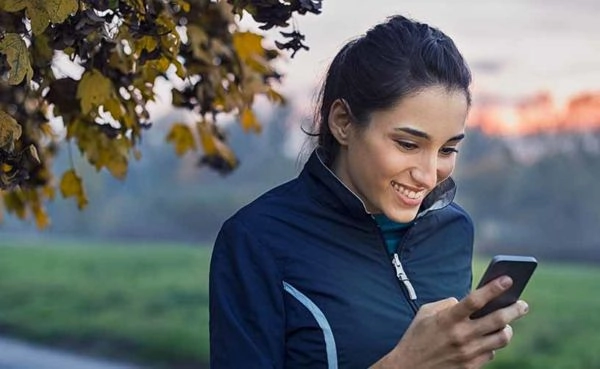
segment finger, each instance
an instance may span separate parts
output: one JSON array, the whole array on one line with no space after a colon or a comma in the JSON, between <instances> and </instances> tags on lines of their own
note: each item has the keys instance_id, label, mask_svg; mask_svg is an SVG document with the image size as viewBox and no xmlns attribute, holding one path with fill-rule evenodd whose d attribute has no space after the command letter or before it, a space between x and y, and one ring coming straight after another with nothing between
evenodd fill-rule
<instances>
[{"instance_id":1,"label":"finger","mask_svg":"<svg viewBox=\"0 0 600 369\"><path fill-rule=\"evenodd\" d=\"M487 352L480 355L475 358L471 363L470 369L471 368L480 368L484 366L487 363L493 360L494 359L496 354L494 350Z\"/></svg>"},{"instance_id":2,"label":"finger","mask_svg":"<svg viewBox=\"0 0 600 369\"><path fill-rule=\"evenodd\" d=\"M504 328L492 334L487 335L482 337L475 352L479 354L483 354L503 348L509 344L513 336L513 331L511 325L506 325Z\"/></svg>"},{"instance_id":3,"label":"finger","mask_svg":"<svg viewBox=\"0 0 600 369\"><path fill-rule=\"evenodd\" d=\"M509 306L498 310L488 315L476 320L472 320L472 324L475 326L474 331L475 335L486 335L501 330L508 324L518 319L527 314L528 310L528 304L524 301L521 300Z\"/></svg>"},{"instance_id":4,"label":"finger","mask_svg":"<svg viewBox=\"0 0 600 369\"><path fill-rule=\"evenodd\" d=\"M461 320L469 317L474 313L485 306L487 303L500 295L512 285L512 279L507 276L502 276L488 283L484 286L473 291L464 299L450 309L450 318L454 320Z\"/></svg>"},{"instance_id":5,"label":"finger","mask_svg":"<svg viewBox=\"0 0 600 369\"><path fill-rule=\"evenodd\" d=\"M445 310L457 304L458 300L453 297L445 299L422 305L419 311L425 316L429 315L433 315L443 310Z\"/></svg>"}]
</instances>

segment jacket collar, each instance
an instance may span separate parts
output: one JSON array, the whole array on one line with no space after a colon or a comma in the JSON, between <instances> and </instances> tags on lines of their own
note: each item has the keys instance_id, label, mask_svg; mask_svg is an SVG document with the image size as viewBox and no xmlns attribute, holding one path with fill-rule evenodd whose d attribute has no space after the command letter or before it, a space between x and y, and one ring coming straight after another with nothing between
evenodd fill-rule
<instances>
[{"instance_id":1,"label":"jacket collar","mask_svg":"<svg viewBox=\"0 0 600 369\"><path fill-rule=\"evenodd\" d=\"M319 150L315 149L310 156L300 176L308 178L311 189L320 202L333 207L348 214L353 217L362 218L366 216L371 216L362 200L343 183L330 169L325 163L319 154ZM449 177L438 185L425 198L417 215L417 219L432 211L441 209L449 205L454 199L456 192L456 185L453 179Z\"/></svg>"}]
</instances>

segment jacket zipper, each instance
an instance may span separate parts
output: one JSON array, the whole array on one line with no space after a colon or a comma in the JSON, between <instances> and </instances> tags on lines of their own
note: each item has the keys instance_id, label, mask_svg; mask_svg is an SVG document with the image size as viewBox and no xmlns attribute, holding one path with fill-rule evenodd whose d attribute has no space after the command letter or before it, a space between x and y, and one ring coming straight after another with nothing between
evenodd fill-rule
<instances>
[{"instance_id":1,"label":"jacket zipper","mask_svg":"<svg viewBox=\"0 0 600 369\"><path fill-rule=\"evenodd\" d=\"M402 291L404 296L407 300L411 308L416 315L418 308L416 301L416 292L404 270L399 257L397 251L395 252L391 261L393 267L395 271L396 276L401 284L400 288ZM379 227L373 218L376 228L377 232L379 235L385 256L389 261L388 255L387 246L386 248L385 240ZM401 242L402 247L405 244L404 240L408 235L416 223L416 221L406 233Z\"/></svg>"},{"instance_id":2,"label":"jacket zipper","mask_svg":"<svg viewBox=\"0 0 600 369\"><path fill-rule=\"evenodd\" d=\"M396 275L399 280L403 283L409 295L410 300L414 301L417 297L413 286L405 272L399 258L398 254L394 253L392 260L392 263L396 271Z\"/></svg>"},{"instance_id":3,"label":"jacket zipper","mask_svg":"<svg viewBox=\"0 0 600 369\"><path fill-rule=\"evenodd\" d=\"M408 293L408 301L414 312L416 314L419 308L416 302L417 297L414 288L402 266L400 259L400 256L405 245L406 245L410 235L418 222L416 219L411 226L407 231L402 238L399 245L396 250L392 262L397 272L397 276L400 281L404 284L405 288ZM412 290L414 295L409 292ZM398 267L395 267L397 263ZM400 271L402 272L400 275Z\"/></svg>"}]
</instances>

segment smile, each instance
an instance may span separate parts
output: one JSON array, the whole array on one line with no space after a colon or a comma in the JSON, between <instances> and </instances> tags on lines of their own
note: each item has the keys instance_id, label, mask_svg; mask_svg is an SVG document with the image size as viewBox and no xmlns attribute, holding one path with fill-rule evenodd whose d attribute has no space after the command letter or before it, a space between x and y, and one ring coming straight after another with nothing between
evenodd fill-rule
<instances>
[{"instance_id":1,"label":"smile","mask_svg":"<svg viewBox=\"0 0 600 369\"><path fill-rule=\"evenodd\" d=\"M419 200L423 198L426 192L426 190L416 191L411 190L398 183L394 181L392 181L391 185L396 191L410 199L415 200Z\"/></svg>"}]
</instances>

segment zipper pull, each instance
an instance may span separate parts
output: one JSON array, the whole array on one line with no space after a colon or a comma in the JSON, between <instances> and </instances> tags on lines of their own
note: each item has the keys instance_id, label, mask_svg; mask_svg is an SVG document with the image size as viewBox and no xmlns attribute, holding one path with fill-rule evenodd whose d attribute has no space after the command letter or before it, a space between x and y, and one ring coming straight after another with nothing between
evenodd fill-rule
<instances>
[{"instance_id":1,"label":"zipper pull","mask_svg":"<svg viewBox=\"0 0 600 369\"><path fill-rule=\"evenodd\" d=\"M396 271L397 278L403 283L407 290L409 295L410 300L416 300L417 296L415 291L403 268L397 253L394 253L392 263Z\"/></svg>"}]
</instances>

